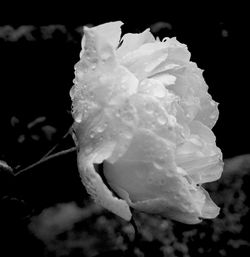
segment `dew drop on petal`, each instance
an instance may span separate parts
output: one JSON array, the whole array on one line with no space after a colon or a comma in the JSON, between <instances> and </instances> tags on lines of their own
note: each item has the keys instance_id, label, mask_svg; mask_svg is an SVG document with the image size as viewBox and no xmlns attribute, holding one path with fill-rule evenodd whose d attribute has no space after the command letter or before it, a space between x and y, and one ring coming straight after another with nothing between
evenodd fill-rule
<instances>
[{"instance_id":1,"label":"dew drop on petal","mask_svg":"<svg viewBox=\"0 0 250 257\"><path fill-rule=\"evenodd\" d=\"M89 136L90 138L94 138L95 136L95 135L94 131L91 131Z\"/></svg>"},{"instance_id":2,"label":"dew drop on petal","mask_svg":"<svg viewBox=\"0 0 250 257\"><path fill-rule=\"evenodd\" d=\"M102 124L96 128L96 132L98 133L102 133L106 128L107 127L107 123L104 123Z\"/></svg>"},{"instance_id":3,"label":"dew drop on petal","mask_svg":"<svg viewBox=\"0 0 250 257\"><path fill-rule=\"evenodd\" d=\"M83 115L79 114L75 117L75 121L78 123L80 123L82 120L82 116Z\"/></svg>"},{"instance_id":4,"label":"dew drop on petal","mask_svg":"<svg viewBox=\"0 0 250 257\"><path fill-rule=\"evenodd\" d=\"M89 146L84 149L84 150L86 154L88 154L92 152L93 148L90 146Z\"/></svg>"},{"instance_id":5,"label":"dew drop on petal","mask_svg":"<svg viewBox=\"0 0 250 257\"><path fill-rule=\"evenodd\" d=\"M155 162L153 162L153 165L156 169L161 170L163 169L163 167L157 163Z\"/></svg>"},{"instance_id":6,"label":"dew drop on petal","mask_svg":"<svg viewBox=\"0 0 250 257\"><path fill-rule=\"evenodd\" d=\"M216 118L216 114L211 114L210 117L210 119L215 119Z\"/></svg>"},{"instance_id":7,"label":"dew drop on petal","mask_svg":"<svg viewBox=\"0 0 250 257\"><path fill-rule=\"evenodd\" d=\"M167 124L166 123L166 119L163 115L159 115L157 119L158 123L161 125Z\"/></svg>"}]
</instances>

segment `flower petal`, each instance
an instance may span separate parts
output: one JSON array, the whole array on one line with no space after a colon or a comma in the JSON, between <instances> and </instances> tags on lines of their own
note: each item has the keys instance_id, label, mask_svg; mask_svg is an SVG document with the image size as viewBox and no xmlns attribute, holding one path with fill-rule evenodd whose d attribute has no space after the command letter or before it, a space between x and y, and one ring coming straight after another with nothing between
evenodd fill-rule
<instances>
[{"instance_id":1,"label":"flower petal","mask_svg":"<svg viewBox=\"0 0 250 257\"><path fill-rule=\"evenodd\" d=\"M111 192L103 182L100 176L96 171L93 163L96 161L93 159L86 159L85 155L80 152L78 155L78 166L83 183L88 192L95 201L97 203L109 210L118 215L126 220L131 220L131 213L128 205L126 201L116 198ZM102 160L97 160L100 162Z\"/></svg>"},{"instance_id":2,"label":"flower petal","mask_svg":"<svg viewBox=\"0 0 250 257\"><path fill-rule=\"evenodd\" d=\"M191 135L189 140L187 140L185 144L177 148L175 160L178 166L184 169L196 184L211 182L219 179L222 173L223 169L222 155L220 150L215 144L215 137L211 130L200 122L198 121L193 121L190 125L190 131Z\"/></svg>"},{"instance_id":3,"label":"flower petal","mask_svg":"<svg viewBox=\"0 0 250 257\"><path fill-rule=\"evenodd\" d=\"M120 62L121 64L127 68L140 80L141 80L150 76L153 69L156 67L166 59L168 55L168 50L165 45L161 42L155 42L153 43L147 43L143 45L136 50L131 52L124 57Z\"/></svg>"},{"instance_id":4,"label":"flower petal","mask_svg":"<svg viewBox=\"0 0 250 257\"><path fill-rule=\"evenodd\" d=\"M150 33L150 29L147 29L143 32L138 34L128 33L123 36L121 40L122 43L120 47L116 51L118 58L122 58L124 57L129 53L136 50L137 49L142 45L146 43L151 43L155 41L155 40L154 36Z\"/></svg>"},{"instance_id":5,"label":"flower petal","mask_svg":"<svg viewBox=\"0 0 250 257\"><path fill-rule=\"evenodd\" d=\"M219 214L220 209L211 199L208 193L205 189L201 187L200 189L204 192L203 193L205 196L206 197L205 202L202 209L201 208L202 217L208 219L212 219L218 216Z\"/></svg>"},{"instance_id":6,"label":"flower petal","mask_svg":"<svg viewBox=\"0 0 250 257\"><path fill-rule=\"evenodd\" d=\"M190 224L196 224L201 222L201 219L198 217L197 212L193 211L187 212L187 210L186 209L180 210L176 210L176 207L174 206L169 205L168 200L164 198L159 198L157 199L151 199L131 204L132 207L138 210L148 213L161 215L161 216L175 220L183 223Z\"/></svg>"},{"instance_id":7,"label":"flower petal","mask_svg":"<svg viewBox=\"0 0 250 257\"><path fill-rule=\"evenodd\" d=\"M97 34L105 41L113 47L113 49L116 49L118 46L120 40L121 30L121 26L124 24L120 21L116 21L118 22L111 22L107 23L97 26L90 28L91 31L95 31L95 34ZM82 50L80 54L80 58L81 57L84 52L86 42L86 38L84 33L81 46L82 46ZM88 32L88 27L84 27L84 32L85 34L87 30Z\"/></svg>"}]
</instances>

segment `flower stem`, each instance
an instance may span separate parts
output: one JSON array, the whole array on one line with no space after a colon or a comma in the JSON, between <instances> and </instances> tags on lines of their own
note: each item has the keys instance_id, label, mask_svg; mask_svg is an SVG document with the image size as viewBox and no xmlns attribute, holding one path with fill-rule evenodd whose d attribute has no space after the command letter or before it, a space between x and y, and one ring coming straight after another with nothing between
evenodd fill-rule
<instances>
[{"instance_id":1,"label":"flower stem","mask_svg":"<svg viewBox=\"0 0 250 257\"><path fill-rule=\"evenodd\" d=\"M34 163L23 169L22 169L14 174L16 176L17 176L39 165L52 159L69 153L72 152L76 151L77 147L74 147L67 149L56 153L49 156L44 157L38 161Z\"/></svg>"},{"instance_id":2,"label":"flower stem","mask_svg":"<svg viewBox=\"0 0 250 257\"><path fill-rule=\"evenodd\" d=\"M140 247L139 246L140 236L138 228L134 218L133 215L132 216L130 222L131 226L132 225L134 229L134 236L133 240L129 243L128 248L124 253L124 257L131 257L136 256L135 253L136 248ZM132 214L133 214L132 210L131 209Z\"/></svg>"},{"instance_id":3,"label":"flower stem","mask_svg":"<svg viewBox=\"0 0 250 257\"><path fill-rule=\"evenodd\" d=\"M52 147L41 159L41 160L45 158L51 154L58 146L61 142L63 140L70 134L71 134L72 130L72 127L70 127L66 133L60 140L57 144Z\"/></svg>"},{"instance_id":4,"label":"flower stem","mask_svg":"<svg viewBox=\"0 0 250 257\"><path fill-rule=\"evenodd\" d=\"M137 242L139 237L139 232L137 226L137 225L133 216L132 217L130 222L134 229L134 242Z\"/></svg>"}]
</instances>

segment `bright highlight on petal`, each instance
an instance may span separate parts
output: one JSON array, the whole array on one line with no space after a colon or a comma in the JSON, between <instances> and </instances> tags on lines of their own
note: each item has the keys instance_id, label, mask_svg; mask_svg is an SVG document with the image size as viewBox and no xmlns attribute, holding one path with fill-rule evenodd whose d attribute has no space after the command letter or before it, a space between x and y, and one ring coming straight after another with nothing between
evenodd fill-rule
<instances>
[{"instance_id":1,"label":"bright highlight on petal","mask_svg":"<svg viewBox=\"0 0 250 257\"><path fill-rule=\"evenodd\" d=\"M201 184L214 181L220 178L223 167L221 150L216 146L214 134L211 130L218 118L218 104L214 102L208 92L208 87L203 79L202 72L195 63L190 61L190 54L186 46L178 42L176 38L165 38L162 42L155 39L148 29L138 34L125 34L120 40L122 22L111 22L91 28L85 28L82 43L81 60L75 65L75 76L74 85L70 92L73 104L74 129L79 150L78 157L78 165L83 184L96 202L114 213L127 220L131 218L129 206L140 211L156 214L189 224L194 224L200 222L202 218L214 218L219 214L219 209L213 202L206 191L202 188ZM110 186L114 193L109 190Z\"/></svg>"}]
</instances>

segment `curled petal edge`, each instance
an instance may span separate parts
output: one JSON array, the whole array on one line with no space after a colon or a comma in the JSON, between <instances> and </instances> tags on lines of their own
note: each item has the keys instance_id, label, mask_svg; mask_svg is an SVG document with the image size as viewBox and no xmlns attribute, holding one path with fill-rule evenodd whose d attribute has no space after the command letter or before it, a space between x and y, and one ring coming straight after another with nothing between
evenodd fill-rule
<instances>
[{"instance_id":1,"label":"curled petal edge","mask_svg":"<svg viewBox=\"0 0 250 257\"><path fill-rule=\"evenodd\" d=\"M178 210L176 208L172 208L168 206L167 199L162 198L162 197L135 202L132 202L130 198L129 193L125 190L123 188L112 185L112 187L122 198L126 200L129 205L136 210L144 212L164 216L162 217L168 218L187 224L197 224L201 222L203 218L208 219L213 219L219 215L220 208L213 202L208 193L204 188L200 187L200 193L204 195L205 199L204 204L199 214L196 209L192 209L194 210L189 212Z\"/></svg>"},{"instance_id":2,"label":"curled petal edge","mask_svg":"<svg viewBox=\"0 0 250 257\"><path fill-rule=\"evenodd\" d=\"M86 158L82 153L78 153L78 166L80 173L81 178L84 185L88 193L89 193L96 203L109 210L119 216L128 221L130 220L132 215L129 206L125 200L119 199L115 196L112 193L104 183L100 175L96 172L93 161L89 157L87 161Z\"/></svg>"}]
</instances>

